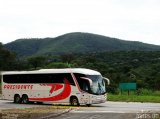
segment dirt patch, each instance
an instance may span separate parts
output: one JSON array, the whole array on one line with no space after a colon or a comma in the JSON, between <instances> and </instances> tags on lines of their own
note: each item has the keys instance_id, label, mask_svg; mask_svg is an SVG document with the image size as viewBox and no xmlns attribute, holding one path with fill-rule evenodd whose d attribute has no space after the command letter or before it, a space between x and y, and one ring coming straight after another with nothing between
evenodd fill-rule
<instances>
[{"instance_id":1,"label":"dirt patch","mask_svg":"<svg viewBox=\"0 0 160 119\"><path fill-rule=\"evenodd\" d=\"M50 106L46 107L38 107L34 108L20 109L13 109L1 110L0 114L0 118L5 119L38 119L44 117L45 117L51 114L54 115L55 113L55 115L63 113L71 108L72 107L66 106Z\"/></svg>"}]
</instances>

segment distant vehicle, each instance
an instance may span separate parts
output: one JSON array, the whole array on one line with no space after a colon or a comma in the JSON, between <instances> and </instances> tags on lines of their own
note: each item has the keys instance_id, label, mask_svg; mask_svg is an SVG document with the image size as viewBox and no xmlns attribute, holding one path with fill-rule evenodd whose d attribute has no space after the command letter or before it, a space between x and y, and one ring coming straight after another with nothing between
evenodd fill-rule
<instances>
[{"instance_id":1,"label":"distant vehicle","mask_svg":"<svg viewBox=\"0 0 160 119\"><path fill-rule=\"evenodd\" d=\"M19 71L3 72L2 75L2 98L8 100L12 100L16 103L26 103L24 104L31 102L44 103L42 102L57 104L67 104L76 105L85 104L89 106L89 105L97 103L104 103L106 100L106 80L109 84L109 79L102 77L100 73L96 71L88 69L80 68L68 68L64 69L44 69L32 71Z\"/></svg>"}]
</instances>

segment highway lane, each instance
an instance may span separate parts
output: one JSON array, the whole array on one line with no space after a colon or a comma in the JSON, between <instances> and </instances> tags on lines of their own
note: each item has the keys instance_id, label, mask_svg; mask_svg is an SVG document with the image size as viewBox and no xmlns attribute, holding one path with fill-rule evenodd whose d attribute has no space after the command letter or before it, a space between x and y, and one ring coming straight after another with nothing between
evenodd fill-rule
<instances>
[{"instance_id":1,"label":"highway lane","mask_svg":"<svg viewBox=\"0 0 160 119\"><path fill-rule=\"evenodd\" d=\"M82 107L77 107L77 109L75 109L66 114L62 114L62 115L56 117L48 116L47 119L53 119L51 118L58 119L147 119L160 119L160 103L136 103L132 102L128 103L124 102L105 102L107 103L93 105L90 107L86 107L80 106ZM45 119L44 117L43 119Z\"/></svg>"},{"instance_id":2,"label":"highway lane","mask_svg":"<svg viewBox=\"0 0 160 119\"><path fill-rule=\"evenodd\" d=\"M81 119L104 119L108 118L117 119L117 118L128 119L137 118L141 116L155 117L159 117L160 119L160 103L146 103L128 102L112 102L108 101L108 102L100 104L95 104L90 107L82 106L74 108L68 113L66 113L55 117L54 118L52 114L47 116L48 119L53 119L51 118L58 119L76 119L74 118ZM39 107L46 106L44 107L51 106L46 104L41 105L35 104L14 104L12 101L0 100L0 110L6 109L25 108ZM42 118L45 119L45 118L46 117ZM153 118L148 118L151 119ZM145 115L142 115L143 114Z\"/></svg>"},{"instance_id":3,"label":"highway lane","mask_svg":"<svg viewBox=\"0 0 160 119\"><path fill-rule=\"evenodd\" d=\"M111 112L129 113L137 112L148 111L159 111L160 113L160 103L147 103L131 102L114 102L108 101L108 102L100 104L95 104L93 105L89 108L79 108L79 110L77 110L82 112L87 110L85 109L89 109L89 111L94 112L94 111Z\"/></svg>"},{"instance_id":4,"label":"highway lane","mask_svg":"<svg viewBox=\"0 0 160 119\"><path fill-rule=\"evenodd\" d=\"M96 111L117 112L126 112L130 113L130 112L147 111L159 111L160 113L160 103L147 103L131 102L114 102L108 101L105 103L99 104L95 104L91 105L91 107L82 106L78 107L77 106L77 111L81 111L82 112L87 110L92 112ZM0 101L0 109L5 109L22 108L29 108L33 107L48 106L47 104L40 105L36 104L14 104L13 101L1 100Z\"/></svg>"},{"instance_id":5,"label":"highway lane","mask_svg":"<svg viewBox=\"0 0 160 119\"><path fill-rule=\"evenodd\" d=\"M48 119L134 119L138 116L137 115L132 113L130 114L115 113L66 113L68 114L64 114L56 117L45 118ZM44 117L43 119L45 119Z\"/></svg>"}]
</instances>

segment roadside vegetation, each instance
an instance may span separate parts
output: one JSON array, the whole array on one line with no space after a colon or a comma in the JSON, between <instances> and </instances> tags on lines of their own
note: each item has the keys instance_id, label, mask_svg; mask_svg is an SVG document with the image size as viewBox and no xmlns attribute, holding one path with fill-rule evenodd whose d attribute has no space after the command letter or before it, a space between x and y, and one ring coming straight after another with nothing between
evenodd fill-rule
<instances>
[{"instance_id":1,"label":"roadside vegetation","mask_svg":"<svg viewBox=\"0 0 160 119\"><path fill-rule=\"evenodd\" d=\"M141 95L142 96L131 95L127 96L129 95L117 95L109 94L108 99L110 101L115 101L130 102L143 102L141 103L146 102L160 103L160 96L152 96L148 95L150 96L146 95L145 96Z\"/></svg>"},{"instance_id":2,"label":"roadside vegetation","mask_svg":"<svg viewBox=\"0 0 160 119\"><path fill-rule=\"evenodd\" d=\"M103 76L109 78L111 83L107 88L107 90L109 94L109 100L113 101L129 101L152 102L160 102L160 70L159 72L160 66L160 51L127 51L105 52L101 53L97 52L84 54L71 54L73 53L67 54L55 55L49 54L38 56L34 56L21 58L16 56L16 54L4 48L2 44L0 44L0 71L23 70L36 70L44 68L89 68L101 72ZM139 95L135 94L130 94L129 97L126 93L120 94L119 87L119 83L128 83L128 82L137 84L137 88L140 92L140 94Z\"/></svg>"},{"instance_id":3,"label":"roadside vegetation","mask_svg":"<svg viewBox=\"0 0 160 119\"><path fill-rule=\"evenodd\" d=\"M113 94L109 93L108 96L108 100L111 101L118 101L133 102L143 102L141 103L146 102L160 103L160 91L154 91L145 89L141 89L140 92L139 91L137 95L137 91L131 91L129 95L128 96L128 91L124 91L121 93L117 94Z\"/></svg>"}]
</instances>

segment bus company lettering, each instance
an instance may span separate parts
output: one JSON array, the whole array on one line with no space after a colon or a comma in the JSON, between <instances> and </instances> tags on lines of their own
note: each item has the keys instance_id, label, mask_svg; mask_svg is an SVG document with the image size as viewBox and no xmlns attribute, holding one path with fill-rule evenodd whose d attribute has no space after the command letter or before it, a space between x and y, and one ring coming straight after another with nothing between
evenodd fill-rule
<instances>
[{"instance_id":1,"label":"bus company lettering","mask_svg":"<svg viewBox=\"0 0 160 119\"><path fill-rule=\"evenodd\" d=\"M29 90L33 89L33 85L4 85L4 87L2 88L7 89L22 89Z\"/></svg>"}]
</instances>

